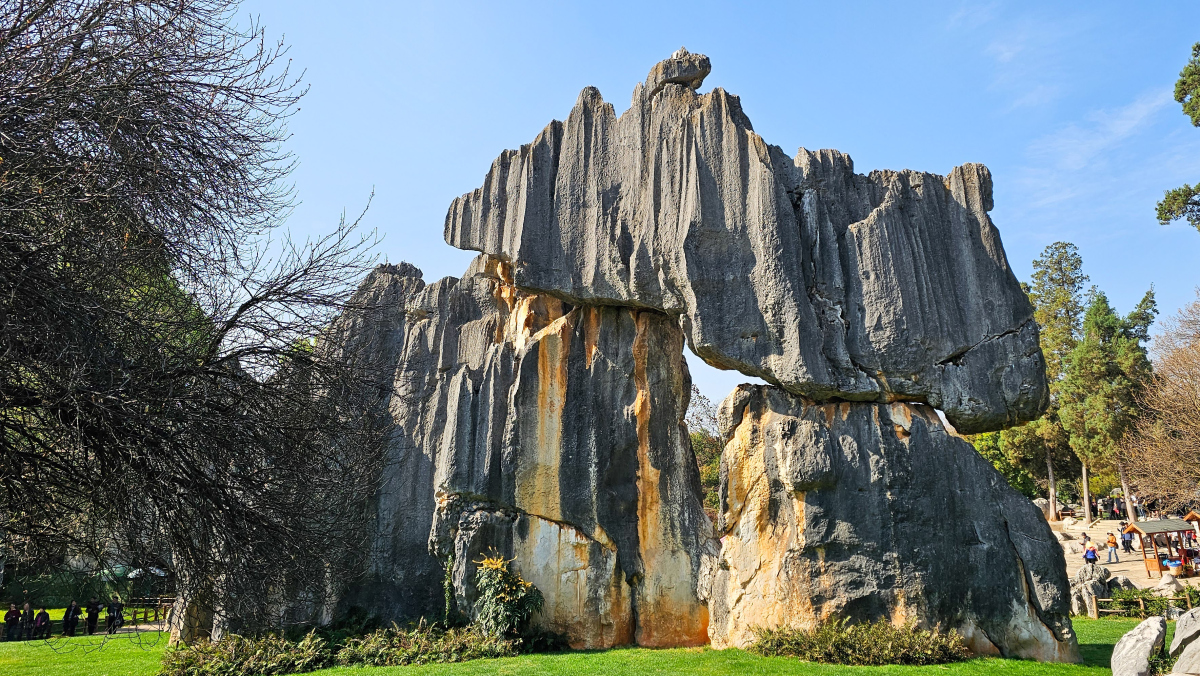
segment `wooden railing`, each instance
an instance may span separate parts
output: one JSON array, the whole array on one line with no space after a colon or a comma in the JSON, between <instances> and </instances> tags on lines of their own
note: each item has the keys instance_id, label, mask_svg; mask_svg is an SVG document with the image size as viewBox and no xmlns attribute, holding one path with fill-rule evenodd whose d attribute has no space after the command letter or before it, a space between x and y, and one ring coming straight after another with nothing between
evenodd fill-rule
<instances>
[{"instance_id":1,"label":"wooden railing","mask_svg":"<svg viewBox=\"0 0 1200 676\"><path fill-rule=\"evenodd\" d=\"M1105 602L1110 603L1115 600L1111 598L1098 598L1094 596L1085 596L1085 602L1087 606L1088 614L1092 619L1098 619L1101 614L1120 614L1126 612L1125 609L1100 608L1099 603ZM1168 601L1177 601L1182 600L1186 602L1187 609L1191 610L1193 606L1189 595L1185 594L1181 596L1162 597ZM1140 610L1139 614L1142 619L1146 618L1146 610L1144 598L1137 598Z\"/></svg>"}]
</instances>

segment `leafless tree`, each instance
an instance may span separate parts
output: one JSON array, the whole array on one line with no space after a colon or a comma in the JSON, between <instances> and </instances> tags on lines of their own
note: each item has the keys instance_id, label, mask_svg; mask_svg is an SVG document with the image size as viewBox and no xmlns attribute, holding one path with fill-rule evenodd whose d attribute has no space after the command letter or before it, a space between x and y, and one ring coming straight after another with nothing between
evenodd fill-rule
<instances>
[{"instance_id":1,"label":"leafless tree","mask_svg":"<svg viewBox=\"0 0 1200 676\"><path fill-rule=\"evenodd\" d=\"M1154 499L1165 509L1184 508L1200 504L1200 289L1197 299L1179 311L1177 315L1165 321L1163 333L1154 340L1155 375L1141 400L1146 415L1142 416L1133 435L1129 436L1123 448L1130 480L1143 497Z\"/></svg>"},{"instance_id":2,"label":"leafless tree","mask_svg":"<svg viewBox=\"0 0 1200 676\"><path fill-rule=\"evenodd\" d=\"M389 419L379 412L378 371L388 366L337 346L336 316L368 311L348 303L353 282L368 268L374 238L344 220L331 234L314 242L296 243L279 230L293 203L286 123L304 92L280 43L270 43L257 21L235 22L237 5L227 0L0 0L0 513L4 551L16 561L86 560L101 568L114 564L170 570L184 601L203 622L253 630L296 618L296 598L321 609L364 547L366 512Z\"/></svg>"}]
</instances>

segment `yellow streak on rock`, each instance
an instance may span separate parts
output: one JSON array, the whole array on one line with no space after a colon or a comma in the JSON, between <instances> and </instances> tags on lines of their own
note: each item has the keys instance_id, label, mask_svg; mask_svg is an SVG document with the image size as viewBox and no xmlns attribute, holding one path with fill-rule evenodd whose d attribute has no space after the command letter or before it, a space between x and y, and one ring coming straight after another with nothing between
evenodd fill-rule
<instances>
[{"instance_id":1,"label":"yellow streak on rock","mask_svg":"<svg viewBox=\"0 0 1200 676\"><path fill-rule=\"evenodd\" d=\"M568 369L574 314L561 317L561 302L544 297L523 298L514 317L521 315L521 332L515 336L529 338L513 341L521 348L527 342L536 346L538 359L537 424L533 447L523 449L516 480L517 506L527 512L554 520L562 520L559 486L562 445L562 419L567 397ZM545 322L545 326L531 335L527 332Z\"/></svg>"}]
</instances>

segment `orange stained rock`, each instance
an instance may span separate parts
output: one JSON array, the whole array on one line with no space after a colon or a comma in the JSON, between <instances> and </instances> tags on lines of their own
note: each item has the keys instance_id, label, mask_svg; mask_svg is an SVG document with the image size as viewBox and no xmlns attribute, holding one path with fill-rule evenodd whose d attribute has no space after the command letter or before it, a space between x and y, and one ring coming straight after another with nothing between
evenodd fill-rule
<instances>
[{"instance_id":1,"label":"orange stained rock","mask_svg":"<svg viewBox=\"0 0 1200 676\"><path fill-rule=\"evenodd\" d=\"M533 583L544 595L545 603L540 615L540 623L548 629L568 635L572 649L598 649L627 644L633 641L633 621L630 591L618 566L615 549L595 543L577 529L569 525L531 516L525 533L514 540L514 567L526 581Z\"/></svg>"},{"instance_id":2,"label":"orange stained rock","mask_svg":"<svg viewBox=\"0 0 1200 676\"><path fill-rule=\"evenodd\" d=\"M654 313L632 311L636 328L633 350L635 361L634 378L637 394L633 407L637 427L638 449L638 521L640 548L644 574L637 584L637 616L636 643L648 647L674 647L708 644L708 609L695 596L695 580L689 555L672 535L670 516L665 513L661 494L660 469L654 466L650 456L650 425L678 424L675 420L655 420L647 368L650 349L668 349L682 361L682 335L675 336L679 345L653 346L649 344L652 321L662 320ZM671 370L677 374L683 372L680 368Z\"/></svg>"},{"instance_id":3,"label":"orange stained rock","mask_svg":"<svg viewBox=\"0 0 1200 676\"><path fill-rule=\"evenodd\" d=\"M563 416L567 395L568 366L573 328L569 317L560 317L530 338L537 352L538 379L536 436L531 447L522 448L515 482L517 507L527 512L553 520L562 520L559 487ZM552 315L529 312L527 316L539 316L546 320ZM556 304L542 306L553 310ZM531 302L528 307L537 308ZM562 305L556 301L558 310Z\"/></svg>"}]
</instances>

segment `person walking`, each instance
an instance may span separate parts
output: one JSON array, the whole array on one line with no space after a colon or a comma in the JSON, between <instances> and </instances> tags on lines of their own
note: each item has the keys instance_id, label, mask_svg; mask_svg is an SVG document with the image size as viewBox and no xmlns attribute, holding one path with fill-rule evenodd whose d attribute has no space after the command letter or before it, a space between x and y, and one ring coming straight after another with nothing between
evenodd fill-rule
<instances>
[{"instance_id":1,"label":"person walking","mask_svg":"<svg viewBox=\"0 0 1200 676\"><path fill-rule=\"evenodd\" d=\"M1117 549L1118 541L1112 532L1108 532L1106 542L1108 550L1108 558L1106 563L1120 563Z\"/></svg>"},{"instance_id":2,"label":"person walking","mask_svg":"<svg viewBox=\"0 0 1200 676\"><path fill-rule=\"evenodd\" d=\"M77 602L73 599L67 608L64 612L63 624L62 636L74 637L78 623L80 618L81 610Z\"/></svg>"},{"instance_id":3,"label":"person walking","mask_svg":"<svg viewBox=\"0 0 1200 676\"><path fill-rule=\"evenodd\" d=\"M117 595L114 594L106 608L106 630L109 635L115 634L122 624L123 605L120 601Z\"/></svg>"},{"instance_id":4,"label":"person walking","mask_svg":"<svg viewBox=\"0 0 1200 676\"><path fill-rule=\"evenodd\" d=\"M1096 564L1098 561L1098 549L1096 543L1090 540L1087 540L1084 549L1083 558L1086 564Z\"/></svg>"},{"instance_id":5,"label":"person walking","mask_svg":"<svg viewBox=\"0 0 1200 676\"><path fill-rule=\"evenodd\" d=\"M20 633L20 624L21 614L15 603L10 603L10 607L8 611L4 616L4 621L6 629L6 641L12 641L18 640Z\"/></svg>"},{"instance_id":6,"label":"person walking","mask_svg":"<svg viewBox=\"0 0 1200 676\"><path fill-rule=\"evenodd\" d=\"M30 604L27 601L23 606L21 617L21 632L24 640L31 640L33 635L35 616Z\"/></svg>"},{"instance_id":7,"label":"person walking","mask_svg":"<svg viewBox=\"0 0 1200 676\"><path fill-rule=\"evenodd\" d=\"M95 633L97 626L100 609L100 605L98 601L97 597L93 596L86 607L86 634L91 635Z\"/></svg>"}]
</instances>

